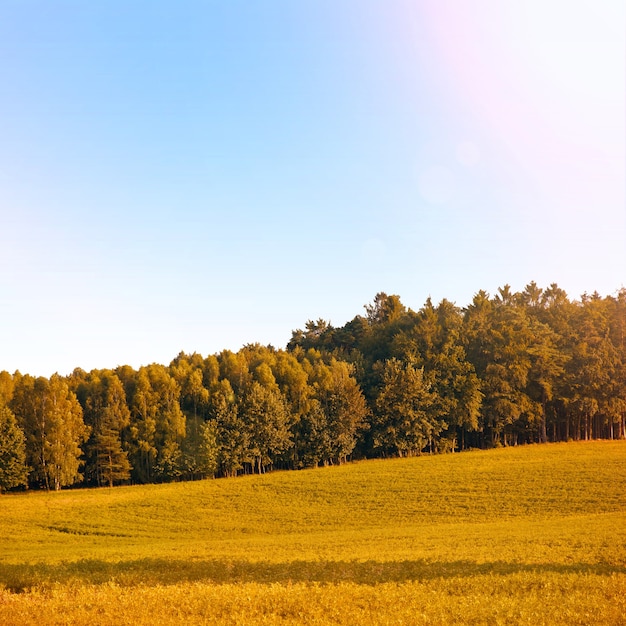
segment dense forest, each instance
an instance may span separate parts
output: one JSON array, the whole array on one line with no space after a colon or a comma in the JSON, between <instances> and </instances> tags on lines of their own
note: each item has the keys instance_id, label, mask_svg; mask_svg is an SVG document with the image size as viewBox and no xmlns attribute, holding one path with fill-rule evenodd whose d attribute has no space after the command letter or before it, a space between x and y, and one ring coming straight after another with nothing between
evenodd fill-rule
<instances>
[{"instance_id":1,"label":"dense forest","mask_svg":"<svg viewBox=\"0 0 626 626\"><path fill-rule=\"evenodd\" d=\"M308 321L304 330L295 330L285 350L256 344L214 355L180 354L168 365L153 364L135 370L128 366L47 378L0 371L0 491L24 487L54 489L77 484L98 486L185 480L342 463L349 459L414 455L518 444L598 438L626 438L626 288L614 296L586 295L573 301L555 283L545 290L532 283L518 294L505 285L492 297L480 290L463 310L445 299L435 306L429 298L418 312L405 307L398 296L379 293L365 311L338 329L325 320Z\"/></svg>"}]
</instances>

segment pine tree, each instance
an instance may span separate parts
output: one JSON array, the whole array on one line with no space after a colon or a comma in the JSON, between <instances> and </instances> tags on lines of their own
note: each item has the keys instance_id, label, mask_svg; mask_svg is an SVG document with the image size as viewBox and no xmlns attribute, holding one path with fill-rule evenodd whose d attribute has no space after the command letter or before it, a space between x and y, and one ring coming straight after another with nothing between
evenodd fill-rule
<instances>
[{"instance_id":1,"label":"pine tree","mask_svg":"<svg viewBox=\"0 0 626 626\"><path fill-rule=\"evenodd\" d=\"M86 472L89 479L100 485L114 486L113 484L129 480L131 467L127 453L122 444L122 432L130 425L130 412L126 403L126 397L123 385L115 373L109 370L98 371L94 370L78 385L77 394L83 407L85 423L91 428L91 436L85 447L87 460Z\"/></svg>"}]
</instances>

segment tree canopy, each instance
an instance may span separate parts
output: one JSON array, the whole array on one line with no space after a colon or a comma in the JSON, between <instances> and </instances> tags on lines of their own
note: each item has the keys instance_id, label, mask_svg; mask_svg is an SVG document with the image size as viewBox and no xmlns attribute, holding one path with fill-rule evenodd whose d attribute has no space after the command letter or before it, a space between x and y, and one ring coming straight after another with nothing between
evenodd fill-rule
<instances>
[{"instance_id":1,"label":"tree canopy","mask_svg":"<svg viewBox=\"0 0 626 626\"><path fill-rule=\"evenodd\" d=\"M352 458L450 452L469 448L594 438L626 438L626 289L606 298L594 293L573 301L554 283L544 290L533 282L517 293L506 284L493 296L480 290L464 309L445 299L435 305L429 298L417 312L406 307L397 295L378 294L361 314L339 328L322 319L307 322L303 330L295 330L285 350L254 344L208 356L181 353L170 363L85 372L77 368L70 376L35 377L0 371L0 491L22 487L56 489L75 484L100 486L193 479L342 463Z\"/></svg>"}]
</instances>

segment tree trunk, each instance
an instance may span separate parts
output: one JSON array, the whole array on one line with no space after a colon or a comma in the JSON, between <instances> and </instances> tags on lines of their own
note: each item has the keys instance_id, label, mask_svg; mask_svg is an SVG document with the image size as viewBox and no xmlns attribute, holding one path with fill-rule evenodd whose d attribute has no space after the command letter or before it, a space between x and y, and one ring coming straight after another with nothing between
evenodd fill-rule
<instances>
[{"instance_id":1,"label":"tree trunk","mask_svg":"<svg viewBox=\"0 0 626 626\"><path fill-rule=\"evenodd\" d=\"M542 409L540 427L540 443L547 443L547 427L546 410L547 400L545 392L542 395Z\"/></svg>"}]
</instances>

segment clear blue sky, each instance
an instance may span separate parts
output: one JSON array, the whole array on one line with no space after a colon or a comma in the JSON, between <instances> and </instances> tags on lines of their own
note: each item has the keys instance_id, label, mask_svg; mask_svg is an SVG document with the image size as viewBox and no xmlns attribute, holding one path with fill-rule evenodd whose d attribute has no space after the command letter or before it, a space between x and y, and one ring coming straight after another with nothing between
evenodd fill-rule
<instances>
[{"instance_id":1,"label":"clear blue sky","mask_svg":"<svg viewBox=\"0 0 626 626\"><path fill-rule=\"evenodd\" d=\"M404 304L418 310L428 296L467 305L480 288L492 293L507 282L517 291L534 279L542 287L556 281L572 298L595 290L609 296L626 283L626 30L626 9L622 0L468 0L280 0L238 1L4 0L0 5L0 369L38 375L127 364L168 363L180 350L210 354L256 341L284 347L294 329L320 317L342 326L380 291L399 294Z\"/></svg>"}]
</instances>

